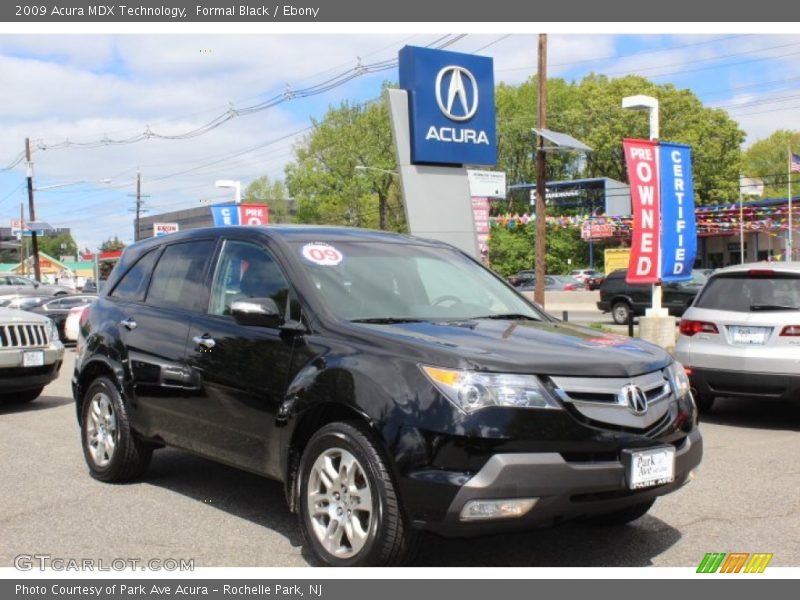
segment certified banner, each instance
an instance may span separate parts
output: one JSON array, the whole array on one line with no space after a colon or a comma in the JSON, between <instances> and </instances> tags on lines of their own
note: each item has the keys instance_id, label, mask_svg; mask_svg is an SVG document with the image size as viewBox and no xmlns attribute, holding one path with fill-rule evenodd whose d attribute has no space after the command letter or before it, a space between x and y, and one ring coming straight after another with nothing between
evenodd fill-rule
<instances>
[{"instance_id":1,"label":"certified banner","mask_svg":"<svg viewBox=\"0 0 800 600\"><path fill-rule=\"evenodd\" d=\"M697 238L693 194L691 151L689 146L671 143L660 142L661 199L662 207L662 260L661 273L663 282L671 282L691 279L691 273L696 254Z\"/></svg>"},{"instance_id":2,"label":"certified banner","mask_svg":"<svg viewBox=\"0 0 800 600\"><path fill-rule=\"evenodd\" d=\"M623 144L631 191L633 218L632 243L628 272L626 279L629 283L656 283L659 279L660 213L658 163L658 144L652 141L633 139L624 139Z\"/></svg>"}]
</instances>

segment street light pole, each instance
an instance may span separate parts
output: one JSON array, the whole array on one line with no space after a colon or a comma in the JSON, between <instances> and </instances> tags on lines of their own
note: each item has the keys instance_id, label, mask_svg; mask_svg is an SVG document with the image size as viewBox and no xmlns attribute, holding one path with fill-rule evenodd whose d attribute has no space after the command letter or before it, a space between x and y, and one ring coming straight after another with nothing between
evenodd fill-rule
<instances>
[{"instance_id":1,"label":"street light pole","mask_svg":"<svg viewBox=\"0 0 800 600\"><path fill-rule=\"evenodd\" d=\"M235 204L237 205L241 204L241 182L236 180L217 180L214 185L219 188L233 188L235 192Z\"/></svg>"},{"instance_id":2,"label":"street light pole","mask_svg":"<svg viewBox=\"0 0 800 600\"><path fill-rule=\"evenodd\" d=\"M541 306L545 306L546 237L546 167L545 138L539 134L538 139L536 159L537 168L536 195L536 226L535 255L535 281L534 300ZM538 129L547 129L547 34L539 34L538 46Z\"/></svg>"}]
</instances>

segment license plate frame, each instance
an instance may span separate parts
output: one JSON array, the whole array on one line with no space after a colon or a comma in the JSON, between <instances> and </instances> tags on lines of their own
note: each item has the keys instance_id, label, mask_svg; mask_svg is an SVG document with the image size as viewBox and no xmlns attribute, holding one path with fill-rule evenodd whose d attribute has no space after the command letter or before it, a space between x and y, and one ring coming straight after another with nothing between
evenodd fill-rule
<instances>
[{"instance_id":1,"label":"license plate frame","mask_svg":"<svg viewBox=\"0 0 800 600\"><path fill-rule=\"evenodd\" d=\"M632 490L646 489L673 482L675 478L676 454L674 446L665 445L646 449L630 449L621 451L625 471L627 487Z\"/></svg>"},{"instance_id":2,"label":"license plate frame","mask_svg":"<svg viewBox=\"0 0 800 600\"><path fill-rule=\"evenodd\" d=\"M24 368L39 367L44 366L44 351L39 350L37 351L24 351L22 357L22 365Z\"/></svg>"},{"instance_id":3,"label":"license plate frame","mask_svg":"<svg viewBox=\"0 0 800 600\"><path fill-rule=\"evenodd\" d=\"M734 344L748 346L761 346L765 345L771 329L767 327L751 326L739 326L730 326L731 335L731 339Z\"/></svg>"}]
</instances>

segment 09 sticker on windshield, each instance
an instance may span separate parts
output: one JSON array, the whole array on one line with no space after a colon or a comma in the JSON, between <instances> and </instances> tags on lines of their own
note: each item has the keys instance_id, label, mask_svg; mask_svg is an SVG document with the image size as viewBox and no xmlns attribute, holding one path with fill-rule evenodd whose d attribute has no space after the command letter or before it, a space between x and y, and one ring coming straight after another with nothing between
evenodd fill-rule
<instances>
[{"instance_id":1,"label":"09 sticker on windshield","mask_svg":"<svg viewBox=\"0 0 800 600\"><path fill-rule=\"evenodd\" d=\"M335 266L340 264L343 259L342 253L337 249L329 244L319 243L310 243L303 246L302 250L302 254L305 259L315 264L323 266Z\"/></svg>"}]
</instances>

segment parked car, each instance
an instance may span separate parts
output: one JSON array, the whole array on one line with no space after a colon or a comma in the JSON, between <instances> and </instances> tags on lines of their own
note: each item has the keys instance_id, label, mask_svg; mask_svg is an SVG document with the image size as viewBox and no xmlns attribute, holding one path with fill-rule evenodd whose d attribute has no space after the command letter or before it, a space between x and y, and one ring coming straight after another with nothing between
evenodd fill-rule
<instances>
[{"instance_id":1,"label":"parked car","mask_svg":"<svg viewBox=\"0 0 800 600\"><path fill-rule=\"evenodd\" d=\"M597 303L598 309L603 312L610 312L615 323L620 324L626 324L630 315L637 316L644 315L647 308L651 308L652 300L652 286L648 284L631 284L626 281L627 269L622 269L611 272L600 287L600 299ZM673 283L666 283L662 285L662 305L671 315L680 316L687 310L707 279L702 273L692 272L692 279L686 281Z\"/></svg>"},{"instance_id":2,"label":"parked car","mask_svg":"<svg viewBox=\"0 0 800 600\"><path fill-rule=\"evenodd\" d=\"M155 448L174 446L281 481L291 510L297 513L307 549L324 564L339 566L390 565L406 558L419 529L459 536L511 531L572 518L623 524L645 515L657 497L681 488L701 460L702 442L687 379L680 364L655 345L560 322L541 311L478 262L449 245L390 233L341 228L272 226L194 229L129 245L81 327L73 384L84 455L92 477L112 483L143 476Z\"/></svg>"},{"instance_id":3,"label":"parked car","mask_svg":"<svg viewBox=\"0 0 800 600\"><path fill-rule=\"evenodd\" d=\"M82 293L89 294L96 294L102 291L104 285L106 280L100 279L99 283L93 279L88 279L84 284L82 289Z\"/></svg>"},{"instance_id":4,"label":"parked car","mask_svg":"<svg viewBox=\"0 0 800 600\"><path fill-rule=\"evenodd\" d=\"M26 310L51 300L55 297L51 295L38 296L40 295L25 295L11 294L13 295L0 296L0 306L20 310Z\"/></svg>"},{"instance_id":5,"label":"parked car","mask_svg":"<svg viewBox=\"0 0 800 600\"><path fill-rule=\"evenodd\" d=\"M0 307L0 401L7 403L21 403L33 401L40 395L45 385L57 378L62 362L64 348L58 338L58 333L52 321L46 317L23 311Z\"/></svg>"},{"instance_id":6,"label":"parked car","mask_svg":"<svg viewBox=\"0 0 800 600\"><path fill-rule=\"evenodd\" d=\"M569 276L573 277L585 285L588 290L598 289L600 285L605 278L605 273L592 269L578 269L570 272Z\"/></svg>"},{"instance_id":7,"label":"parked car","mask_svg":"<svg viewBox=\"0 0 800 600\"><path fill-rule=\"evenodd\" d=\"M579 281L571 277L565 276L545 275L545 291L575 291L585 289L585 286ZM523 270L508 279L509 283L519 291L533 291L535 288L535 271L531 270Z\"/></svg>"},{"instance_id":8,"label":"parked car","mask_svg":"<svg viewBox=\"0 0 800 600\"><path fill-rule=\"evenodd\" d=\"M75 293L73 288L65 286L44 284L27 278L11 274L0 275L0 295L44 295L57 296Z\"/></svg>"},{"instance_id":9,"label":"parked car","mask_svg":"<svg viewBox=\"0 0 800 600\"><path fill-rule=\"evenodd\" d=\"M698 405L703 410L710 410L716 398L741 396L800 401L800 268L800 263L771 263L767 265L755 263L728 267L715 271L690 309L685 313L681 323L676 355L687 368Z\"/></svg>"},{"instance_id":10,"label":"parked car","mask_svg":"<svg viewBox=\"0 0 800 600\"><path fill-rule=\"evenodd\" d=\"M66 341L65 332L65 321L73 308L81 308L90 304L96 299L96 295L84 294L75 294L70 296L55 298L49 298L45 301L28 308L23 309L49 317L56 325L62 342ZM68 341L74 341L74 338Z\"/></svg>"},{"instance_id":11,"label":"parked car","mask_svg":"<svg viewBox=\"0 0 800 600\"><path fill-rule=\"evenodd\" d=\"M84 319L91 307L91 303L70 308L64 321L63 334L65 342L77 342L79 337L81 321Z\"/></svg>"}]
</instances>

